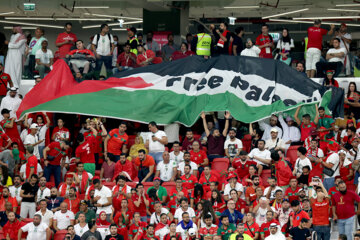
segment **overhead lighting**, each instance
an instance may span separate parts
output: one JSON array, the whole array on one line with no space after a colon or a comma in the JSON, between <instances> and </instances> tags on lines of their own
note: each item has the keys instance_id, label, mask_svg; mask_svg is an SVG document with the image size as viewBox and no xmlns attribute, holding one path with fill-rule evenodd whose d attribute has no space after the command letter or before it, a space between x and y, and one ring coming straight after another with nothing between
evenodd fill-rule
<instances>
[{"instance_id":1,"label":"overhead lighting","mask_svg":"<svg viewBox=\"0 0 360 240\"><path fill-rule=\"evenodd\" d=\"M278 22L295 23L301 23L310 24L314 24L314 22L312 21L304 21L298 20L282 19L270 19L268 20L274 22ZM341 23L337 22L322 22L323 25L341 25ZM348 26L360 27L360 24L353 24L349 23L351 24L346 23L347 27Z\"/></svg>"},{"instance_id":2,"label":"overhead lighting","mask_svg":"<svg viewBox=\"0 0 360 240\"><path fill-rule=\"evenodd\" d=\"M303 17L291 18L294 20L300 20L317 19L356 19L360 18L360 16L335 16L331 17L327 16L325 17L319 16L315 16L317 17L311 16L313 17Z\"/></svg>"},{"instance_id":3,"label":"overhead lighting","mask_svg":"<svg viewBox=\"0 0 360 240\"><path fill-rule=\"evenodd\" d=\"M330 8L326 10L331 11L336 11L351 12L360 12L360 10L348 9L334 9Z\"/></svg>"},{"instance_id":4,"label":"overhead lighting","mask_svg":"<svg viewBox=\"0 0 360 240\"><path fill-rule=\"evenodd\" d=\"M123 22L123 25L127 25L132 24L142 23L144 21L140 20L139 21L125 22ZM97 28L102 26L100 25L87 25L89 26L85 26L81 27L84 29L93 28ZM109 26L119 26L119 23L109 23L111 24L106 24Z\"/></svg>"},{"instance_id":5,"label":"overhead lighting","mask_svg":"<svg viewBox=\"0 0 360 240\"><path fill-rule=\"evenodd\" d=\"M266 19L276 17L287 15L296 13L306 11L310 10L308 9L310 8L306 8L304 9L303 9L292 11L282 13L268 16L262 17L262 19Z\"/></svg>"},{"instance_id":6,"label":"overhead lighting","mask_svg":"<svg viewBox=\"0 0 360 240\"><path fill-rule=\"evenodd\" d=\"M343 7L354 6L360 6L360 4L336 4L335 6L339 7Z\"/></svg>"},{"instance_id":7,"label":"overhead lighting","mask_svg":"<svg viewBox=\"0 0 360 240\"><path fill-rule=\"evenodd\" d=\"M27 28L26 26L21 28L24 30L33 30L37 28L36 26L32 27L28 26ZM11 26L5 26L4 29L13 29L13 27Z\"/></svg>"},{"instance_id":8,"label":"overhead lighting","mask_svg":"<svg viewBox=\"0 0 360 240\"><path fill-rule=\"evenodd\" d=\"M14 12L3 12L5 13L0 13L0 16L4 15L8 15L16 13Z\"/></svg>"},{"instance_id":9,"label":"overhead lighting","mask_svg":"<svg viewBox=\"0 0 360 240\"><path fill-rule=\"evenodd\" d=\"M0 23L4 23L20 25L33 26L41 27L56 28L61 29L65 28L63 26L53 25L44 24L32 23L21 22L13 21L0 20Z\"/></svg>"},{"instance_id":10,"label":"overhead lighting","mask_svg":"<svg viewBox=\"0 0 360 240\"><path fill-rule=\"evenodd\" d=\"M100 9L106 9L110 7L108 6L76 6L73 8L78 9L87 9L85 8L90 9L98 9L102 8Z\"/></svg>"},{"instance_id":11,"label":"overhead lighting","mask_svg":"<svg viewBox=\"0 0 360 240\"><path fill-rule=\"evenodd\" d=\"M255 5L251 6L229 6L223 7L226 9L252 9L259 8L259 6Z\"/></svg>"},{"instance_id":12,"label":"overhead lighting","mask_svg":"<svg viewBox=\"0 0 360 240\"><path fill-rule=\"evenodd\" d=\"M110 21L113 19L109 18L55 18L57 17L52 18L46 17L42 18L36 17L5 17L6 20L35 20L52 21L50 20L57 21Z\"/></svg>"},{"instance_id":13,"label":"overhead lighting","mask_svg":"<svg viewBox=\"0 0 360 240\"><path fill-rule=\"evenodd\" d=\"M123 28L114 28L111 30L116 31L127 31L127 29ZM143 31L143 28L137 28L138 31Z\"/></svg>"},{"instance_id":14,"label":"overhead lighting","mask_svg":"<svg viewBox=\"0 0 360 240\"><path fill-rule=\"evenodd\" d=\"M107 17L119 19L119 18L123 19L136 20L143 20L142 18L128 17L120 16L108 15L100 14L84 13L85 15L89 15L101 17Z\"/></svg>"}]
</instances>

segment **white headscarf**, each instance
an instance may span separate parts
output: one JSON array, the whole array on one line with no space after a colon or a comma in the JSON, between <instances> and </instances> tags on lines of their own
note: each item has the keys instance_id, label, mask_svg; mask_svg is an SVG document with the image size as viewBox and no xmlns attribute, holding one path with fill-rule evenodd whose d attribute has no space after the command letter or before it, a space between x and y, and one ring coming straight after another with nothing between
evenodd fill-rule
<instances>
[{"instance_id":1,"label":"white headscarf","mask_svg":"<svg viewBox=\"0 0 360 240\"><path fill-rule=\"evenodd\" d=\"M277 232L273 235L270 231L270 235L269 236L264 239L266 240L286 240L285 236L284 235L281 231L280 226L277 225Z\"/></svg>"}]
</instances>

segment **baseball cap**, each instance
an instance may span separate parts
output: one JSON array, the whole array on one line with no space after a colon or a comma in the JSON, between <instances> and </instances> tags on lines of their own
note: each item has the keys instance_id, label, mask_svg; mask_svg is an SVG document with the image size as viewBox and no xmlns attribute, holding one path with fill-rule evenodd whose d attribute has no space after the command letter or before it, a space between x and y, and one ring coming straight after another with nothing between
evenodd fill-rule
<instances>
[{"instance_id":1,"label":"baseball cap","mask_svg":"<svg viewBox=\"0 0 360 240\"><path fill-rule=\"evenodd\" d=\"M333 70L327 70L326 73L326 75L333 74L334 74L335 71Z\"/></svg>"},{"instance_id":2,"label":"baseball cap","mask_svg":"<svg viewBox=\"0 0 360 240\"><path fill-rule=\"evenodd\" d=\"M272 127L271 132L276 132L277 134L278 130L275 128L273 128Z\"/></svg>"},{"instance_id":3,"label":"baseball cap","mask_svg":"<svg viewBox=\"0 0 360 240\"><path fill-rule=\"evenodd\" d=\"M153 180L155 181L156 180L161 181L160 177L155 177Z\"/></svg>"},{"instance_id":4,"label":"baseball cap","mask_svg":"<svg viewBox=\"0 0 360 240\"><path fill-rule=\"evenodd\" d=\"M88 205L87 201L86 200L82 200L81 199L80 204L84 204Z\"/></svg>"},{"instance_id":5,"label":"baseball cap","mask_svg":"<svg viewBox=\"0 0 360 240\"><path fill-rule=\"evenodd\" d=\"M30 129L37 129L38 128L38 124L34 123L32 123L30 127Z\"/></svg>"}]
</instances>

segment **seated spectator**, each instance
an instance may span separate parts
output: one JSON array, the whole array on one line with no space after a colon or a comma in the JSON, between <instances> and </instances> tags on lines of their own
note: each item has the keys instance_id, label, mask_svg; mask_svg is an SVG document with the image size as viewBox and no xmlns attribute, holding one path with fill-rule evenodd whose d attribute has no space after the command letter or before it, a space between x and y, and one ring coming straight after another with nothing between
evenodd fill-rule
<instances>
[{"instance_id":1,"label":"seated spectator","mask_svg":"<svg viewBox=\"0 0 360 240\"><path fill-rule=\"evenodd\" d=\"M138 53L136 61L137 62L135 63L141 67L147 66L153 64L157 64L162 62L162 60L160 57L156 57L154 52L151 50L145 50L143 45L138 45L137 48Z\"/></svg>"},{"instance_id":2,"label":"seated spectator","mask_svg":"<svg viewBox=\"0 0 360 240\"><path fill-rule=\"evenodd\" d=\"M199 203L205 198L205 192L203 187L202 184L198 183L196 183L194 187L194 189L191 193L190 200L190 204L191 208L195 209L195 208L198 204Z\"/></svg>"},{"instance_id":3,"label":"seated spectator","mask_svg":"<svg viewBox=\"0 0 360 240\"><path fill-rule=\"evenodd\" d=\"M64 198L59 196L58 197L58 192L56 187L52 187L54 188L51 188L50 193L51 194L48 202L47 207L49 210L53 211L53 213L57 212L60 208L60 204L64 201Z\"/></svg>"},{"instance_id":4,"label":"seated spectator","mask_svg":"<svg viewBox=\"0 0 360 240\"><path fill-rule=\"evenodd\" d=\"M193 131L190 128L186 130L185 138L184 139L181 146L182 146L182 148L183 152L192 150L192 146L195 140L196 141L200 141L194 137Z\"/></svg>"},{"instance_id":5,"label":"seated spectator","mask_svg":"<svg viewBox=\"0 0 360 240\"><path fill-rule=\"evenodd\" d=\"M109 236L108 234L104 240L124 240L124 237L122 235L118 234L117 225L115 224L111 224L109 227L110 232Z\"/></svg>"},{"instance_id":6,"label":"seated spectator","mask_svg":"<svg viewBox=\"0 0 360 240\"><path fill-rule=\"evenodd\" d=\"M256 162L250 160L247 155L248 155L246 151L242 150L239 154L239 158L235 158L233 162L232 161L232 165L236 170L237 176L241 179L245 177L249 173L249 169L250 165L252 165L256 166Z\"/></svg>"},{"instance_id":7,"label":"seated spectator","mask_svg":"<svg viewBox=\"0 0 360 240\"><path fill-rule=\"evenodd\" d=\"M114 72L115 74L123 71L130 70L131 70L136 67L136 63L137 57L134 53L130 52L131 45L127 42L124 47L124 52L123 52L119 55L117 59L115 71Z\"/></svg>"},{"instance_id":8,"label":"seated spectator","mask_svg":"<svg viewBox=\"0 0 360 240\"><path fill-rule=\"evenodd\" d=\"M80 236L76 235L76 233L73 225L69 225L67 228L67 232L65 236L65 239L68 240L81 240Z\"/></svg>"},{"instance_id":9,"label":"seated spectator","mask_svg":"<svg viewBox=\"0 0 360 240\"><path fill-rule=\"evenodd\" d=\"M48 42L47 40L43 40L41 44L42 48L37 51L35 56L36 64L35 70L39 71L39 74L41 78L44 78L46 70L47 71L53 70L52 69L52 68L54 56L51 50L47 48L48 46Z\"/></svg>"},{"instance_id":10,"label":"seated spectator","mask_svg":"<svg viewBox=\"0 0 360 240\"><path fill-rule=\"evenodd\" d=\"M205 166L208 166L209 162L208 158L207 157L206 152L200 149L200 143L197 141L193 141L192 148L192 150L190 150L191 162L193 162L197 164L197 168L200 174L202 173Z\"/></svg>"},{"instance_id":11,"label":"seated spectator","mask_svg":"<svg viewBox=\"0 0 360 240\"><path fill-rule=\"evenodd\" d=\"M68 199L67 197L64 201L64 202L68 204L68 210L69 210L75 214L78 212L79 212L80 202L80 200L78 196L77 197L77 192L75 187L71 187L69 191Z\"/></svg>"},{"instance_id":12,"label":"seated spectator","mask_svg":"<svg viewBox=\"0 0 360 240\"><path fill-rule=\"evenodd\" d=\"M193 52L188 50L188 44L184 42L182 44L181 42L180 50L173 52L173 53L169 59L169 61L173 61L184 58L195 55L197 55Z\"/></svg>"},{"instance_id":13,"label":"seated spectator","mask_svg":"<svg viewBox=\"0 0 360 240\"><path fill-rule=\"evenodd\" d=\"M275 198L275 192L278 190L283 190L278 186L277 185L277 181L276 177L271 176L273 177L268 178L268 182L269 186L264 190L264 196L271 201L273 201Z\"/></svg>"},{"instance_id":14,"label":"seated spectator","mask_svg":"<svg viewBox=\"0 0 360 240\"><path fill-rule=\"evenodd\" d=\"M181 147L179 142L177 141L176 140L173 144L173 150L174 151L170 152L170 161L174 161L175 162L178 167L180 163L184 162L184 152L186 151L180 151L180 149Z\"/></svg>"},{"instance_id":15,"label":"seated spectator","mask_svg":"<svg viewBox=\"0 0 360 240\"><path fill-rule=\"evenodd\" d=\"M149 200L144 188L143 184L139 183L136 186L136 193L132 194L132 196L131 198L135 206L134 205L134 209L135 213L139 213L142 221L145 222L147 221L146 208L150 207L149 206Z\"/></svg>"},{"instance_id":16,"label":"seated spectator","mask_svg":"<svg viewBox=\"0 0 360 240\"><path fill-rule=\"evenodd\" d=\"M80 212L75 216L79 216L74 218L79 222L74 226L75 233L80 237L82 237L82 236L85 232L89 230L88 225L86 221L85 214ZM94 215L95 217L95 212Z\"/></svg>"},{"instance_id":17,"label":"seated spectator","mask_svg":"<svg viewBox=\"0 0 360 240\"><path fill-rule=\"evenodd\" d=\"M169 152L165 151L163 154L163 161L159 162L157 166L156 167L157 170L156 171L154 181L156 177L160 178L161 181L166 182L174 182L175 179L177 174L177 166L176 162L172 161L170 161L170 157Z\"/></svg>"},{"instance_id":18,"label":"seated spectator","mask_svg":"<svg viewBox=\"0 0 360 240\"><path fill-rule=\"evenodd\" d=\"M160 216L160 222L156 225L155 230L155 236L156 236L160 239L164 239L165 235L169 234L170 232L170 226L168 225L172 223L168 220L167 214L163 213ZM176 228L175 231L173 232L176 232Z\"/></svg>"},{"instance_id":19,"label":"seated spectator","mask_svg":"<svg viewBox=\"0 0 360 240\"><path fill-rule=\"evenodd\" d=\"M103 64L104 64L107 70L108 71L112 69L112 57L115 46L114 45L113 35L109 33L109 26L106 24L102 24L101 27L101 32L95 35L91 46L92 50L95 54L96 60L96 71L100 71Z\"/></svg>"},{"instance_id":20,"label":"seated spectator","mask_svg":"<svg viewBox=\"0 0 360 240\"><path fill-rule=\"evenodd\" d=\"M90 237L95 237L95 239L102 239L102 237L99 231L97 231L97 226L95 222L96 221L92 221L88 223L88 226L89 230L84 233L81 238L81 240L86 240L90 238L91 239Z\"/></svg>"},{"instance_id":21,"label":"seated spectator","mask_svg":"<svg viewBox=\"0 0 360 240\"><path fill-rule=\"evenodd\" d=\"M50 229L46 224L41 222L41 216L39 215L34 215L33 222L31 222L20 228L19 232L18 233L18 239L21 239L22 234L25 232L27 232L28 233L27 238L28 239L45 240L50 239L51 234L51 230Z\"/></svg>"},{"instance_id":22,"label":"seated spectator","mask_svg":"<svg viewBox=\"0 0 360 240\"><path fill-rule=\"evenodd\" d=\"M257 46L253 44L252 40L249 38L246 40L245 49L242 50L240 54L241 56L258 57L261 51Z\"/></svg>"},{"instance_id":23,"label":"seated spectator","mask_svg":"<svg viewBox=\"0 0 360 240\"><path fill-rule=\"evenodd\" d=\"M286 147L284 142L279 135L278 132L277 128L272 128L270 132L271 136L271 138L267 140L266 141L265 148L269 150L270 152L274 150L276 151L280 150L285 151L285 147Z\"/></svg>"},{"instance_id":24,"label":"seated spectator","mask_svg":"<svg viewBox=\"0 0 360 240\"><path fill-rule=\"evenodd\" d=\"M334 70L327 70L326 73L326 75L324 79L322 84L324 85L322 86L333 87L339 87L339 85L338 81L334 79Z\"/></svg>"},{"instance_id":25,"label":"seated spectator","mask_svg":"<svg viewBox=\"0 0 360 240\"><path fill-rule=\"evenodd\" d=\"M270 169L271 158L271 154L269 150L265 149L265 141L261 139L262 140L258 140L257 147L252 150L251 151L248 155L249 158L257 163L258 170L258 174L261 175L263 169Z\"/></svg>"},{"instance_id":26,"label":"seated spectator","mask_svg":"<svg viewBox=\"0 0 360 240\"><path fill-rule=\"evenodd\" d=\"M65 182L62 183L59 188L59 196L66 198L68 198L70 190L73 187L75 187L74 177L75 173L69 172L71 173L67 173L65 177Z\"/></svg>"},{"instance_id":27,"label":"seated spectator","mask_svg":"<svg viewBox=\"0 0 360 240\"><path fill-rule=\"evenodd\" d=\"M53 226L56 231L67 229L68 226L70 225L74 225L75 219L74 213L68 210L68 204L64 202L63 201L60 205L60 210L56 212L55 212L53 220Z\"/></svg>"},{"instance_id":28,"label":"seated spectator","mask_svg":"<svg viewBox=\"0 0 360 240\"><path fill-rule=\"evenodd\" d=\"M185 197L180 199L180 207L176 210L174 215L175 221L176 224L180 223L183 219L183 213L187 212L190 219L191 217L192 221L195 221L195 212L193 208L189 207L189 203L187 198Z\"/></svg>"},{"instance_id":29,"label":"seated spectator","mask_svg":"<svg viewBox=\"0 0 360 240\"><path fill-rule=\"evenodd\" d=\"M268 236L264 238L266 239L264 240L284 240L286 239L279 226L277 223L271 223L269 226Z\"/></svg>"},{"instance_id":30,"label":"seated spectator","mask_svg":"<svg viewBox=\"0 0 360 240\"><path fill-rule=\"evenodd\" d=\"M180 48L177 44L174 43L174 36L171 32L167 37L168 43L162 46L161 51L162 53L162 57L163 61L169 61L172 54Z\"/></svg>"},{"instance_id":31,"label":"seated spectator","mask_svg":"<svg viewBox=\"0 0 360 240\"><path fill-rule=\"evenodd\" d=\"M347 51L345 48L341 48L340 45L340 41L342 41L338 38L333 38L332 41L333 47L328 50L326 54L326 58L327 62L321 62L321 61L316 64L317 73L317 77L325 77L324 71L331 70L335 69L334 77L337 77L342 70Z\"/></svg>"},{"instance_id":32,"label":"seated spectator","mask_svg":"<svg viewBox=\"0 0 360 240\"><path fill-rule=\"evenodd\" d=\"M272 210L270 206L270 200L265 197L261 197L259 200L259 204L256 205L252 210L253 213L255 213L255 219L256 223L260 226L264 223L266 222L266 216L268 211L272 212Z\"/></svg>"},{"instance_id":33,"label":"seated spectator","mask_svg":"<svg viewBox=\"0 0 360 240\"><path fill-rule=\"evenodd\" d=\"M2 85L1 83L0 88L0 101L7 95L8 89L8 85L10 89L12 87L14 86L14 85L9 74L4 72L4 67L3 63L0 62L0 77Z\"/></svg>"},{"instance_id":34,"label":"seated spectator","mask_svg":"<svg viewBox=\"0 0 360 240\"><path fill-rule=\"evenodd\" d=\"M229 239L231 235L235 232L236 228L234 224L230 222L230 220L229 216L225 215L222 215L220 218L220 222L219 227L217 231L217 235L222 237L220 238L224 240L225 240Z\"/></svg>"},{"instance_id":35,"label":"seated spectator","mask_svg":"<svg viewBox=\"0 0 360 240\"><path fill-rule=\"evenodd\" d=\"M132 240L139 239L136 237L140 236L138 237L142 236L143 232L147 231L146 230L147 222L140 221L141 219L140 214L139 212L135 212L133 216L133 223L129 225L129 239ZM145 220L148 218L146 217L143 219Z\"/></svg>"},{"instance_id":36,"label":"seated spectator","mask_svg":"<svg viewBox=\"0 0 360 240\"><path fill-rule=\"evenodd\" d=\"M212 204L213 209L217 216L220 216L223 211L225 210L226 206L226 205L222 197L221 193L217 190L212 190L211 192L211 196L210 200Z\"/></svg>"},{"instance_id":37,"label":"seated spectator","mask_svg":"<svg viewBox=\"0 0 360 240\"><path fill-rule=\"evenodd\" d=\"M148 195L151 189L155 189L156 190L156 194L160 200L162 202L160 203L165 203L168 195L167 192L166 188L160 185L161 181L162 180L158 177L155 177L154 180L154 186L150 187L147 191L147 193Z\"/></svg>"},{"instance_id":38,"label":"seated spectator","mask_svg":"<svg viewBox=\"0 0 360 240\"><path fill-rule=\"evenodd\" d=\"M291 202L291 207L293 211L291 215L290 213L290 217L292 217L292 227L298 227L302 221L302 219L305 219L310 220L310 218L308 214L303 210L302 210L300 206L300 202L297 200L295 200Z\"/></svg>"},{"instance_id":39,"label":"seated spectator","mask_svg":"<svg viewBox=\"0 0 360 240\"><path fill-rule=\"evenodd\" d=\"M243 218L244 217L242 213L237 210L236 211L236 206L234 201L231 198L227 203L227 209L223 211L223 212L221 215L219 226L222 226L222 221L221 221L223 216L229 217L228 218L229 223L237 225L238 223L242 222Z\"/></svg>"},{"instance_id":40,"label":"seated spectator","mask_svg":"<svg viewBox=\"0 0 360 240\"><path fill-rule=\"evenodd\" d=\"M82 40L77 40L76 43L76 49L70 51L67 55L68 58L70 58L69 62L71 65L76 75L76 77L82 77L82 74L85 75L90 72L89 71L91 66L91 61L95 60L95 56L93 52L85 48ZM81 74L80 69L82 69L82 73Z\"/></svg>"},{"instance_id":41,"label":"seated spectator","mask_svg":"<svg viewBox=\"0 0 360 240\"><path fill-rule=\"evenodd\" d=\"M100 175L100 179L107 179L105 180L109 181L113 178L115 169L115 164L110 158L106 158L102 165Z\"/></svg>"},{"instance_id":42,"label":"seated spectator","mask_svg":"<svg viewBox=\"0 0 360 240\"><path fill-rule=\"evenodd\" d=\"M5 204L8 202L10 202L12 206L12 211L17 212L18 206L18 204L16 198L11 196L10 192L8 187L4 186L2 190L2 197L0 199L0 211L5 211Z\"/></svg>"},{"instance_id":43,"label":"seated spectator","mask_svg":"<svg viewBox=\"0 0 360 240\"><path fill-rule=\"evenodd\" d=\"M151 50L156 54L158 55L158 54L160 50L159 44L153 39L154 35L153 37L154 33L151 31L149 31L146 36L146 41L145 45L144 45L146 49Z\"/></svg>"},{"instance_id":44,"label":"seated spectator","mask_svg":"<svg viewBox=\"0 0 360 240\"><path fill-rule=\"evenodd\" d=\"M25 223L18 220L15 215L15 212L9 212L7 218L8 216L8 220L7 222L3 227L3 234L6 239L18 239L18 233L21 227L22 227L26 224Z\"/></svg>"},{"instance_id":45,"label":"seated spectator","mask_svg":"<svg viewBox=\"0 0 360 240\"><path fill-rule=\"evenodd\" d=\"M302 173L302 170L304 166L309 166L310 170L312 169L312 165L309 159L306 157L307 151L305 147L299 147L297 150L297 154L298 158L295 163L293 173L294 177L295 175L298 179Z\"/></svg>"},{"instance_id":46,"label":"seated spectator","mask_svg":"<svg viewBox=\"0 0 360 240\"><path fill-rule=\"evenodd\" d=\"M3 227L4 227L4 226L8 221L8 214L11 212L13 212L13 207L11 202L7 202L5 203L5 207L4 211L1 211L0 214L0 226ZM15 217L21 221L24 219L20 216L21 215L16 214L15 213Z\"/></svg>"},{"instance_id":47,"label":"seated spectator","mask_svg":"<svg viewBox=\"0 0 360 240\"><path fill-rule=\"evenodd\" d=\"M107 221L107 215L105 211L103 211L98 214L98 218L96 220L96 226L99 227L103 227L108 228L110 226L110 222Z\"/></svg>"},{"instance_id":48,"label":"seated spectator","mask_svg":"<svg viewBox=\"0 0 360 240\"><path fill-rule=\"evenodd\" d=\"M251 212L250 212L246 214L245 221L245 229L244 233L248 235L252 238L255 239L259 239L260 234L260 229L259 225L255 222L255 214Z\"/></svg>"},{"instance_id":49,"label":"seated spectator","mask_svg":"<svg viewBox=\"0 0 360 240\"><path fill-rule=\"evenodd\" d=\"M146 154L147 152L147 150L145 146L143 138L139 135L138 134L135 138L135 142L131 147L129 152L129 156L128 159L130 160L134 160L137 156L138 158L138 151L141 149L145 150ZM171 152L170 155L171 157Z\"/></svg>"},{"instance_id":50,"label":"seated spectator","mask_svg":"<svg viewBox=\"0 0 360 240\"><path fill-rule=\"evenodd\" d=\"M225 185L224 194L223 192L224 198L227 202L230 198L230 194L231 190L235 189L236 190L239 197L244 193L244 188L242 184L237 181L237 177L235 174L231 173L230 172L227 178L228 183Z\"/></svg>"},{"instance_id":51,"label":"seated spectator","mask_svg":"<svg viewBox=\"0 0 360 240\"><path fill-rule=\"evenodd\" d=\"M185 165L189 165L191 169L190 174L196 176L197 176L198 169L197 164L191 161L191 154L189 152L185 152L184 155L184 161L179 164L178 167L178 176L183 176L185 173L184 168L185 170Z\"/></svg>"},{"instance_id":52,"label":"seated spectator","mask_svg":"<svg viewBox=\"0 0 360 240\"><path fill-rule=\"evenodd\" d=\"M155 162L152 156L146 154L145 151L146 150L139 150L138 155L138 157L134 160L135 168L137 169L138 173L138 177L140 182L150 182L153 180L154 176L154 172Z\"/></svg>"},{"instance_id":53,"label":"seated spectator","mask_svg":"<svg viewBox=\"0 0 360 240\"><path fill-rule=\"evenodd\" d=\"M213 224L213 220L211 215L210 214L206 214L204 217L205 226L200 228L199 231L199 235L205 239L205 237L213 237L217 236L218 225Z\"/></svg>"},{"instance_id":54,"label":"seated spectator","mask_svg":"<svg viewBox=\"0 0 360 240\"><path fill-rule=\"evenodd\" d=\"M47 209L47 200L44 199L39 202L40 209L39 211L34 214L36 214L40 215L42 218L41 222L46 224L49 228L52 228L53 226L53 220L54 214L51 210Z\"/></svg>"},{"instance_id":55,"label":"seated spectator","mask_svg":"<svg viewBox=\"0 0 360 240\"><path fill-rule=\"evenodd\" d=\"M305 76L307 76L305 72L305 67L303 62L297 62L296 67L296 71L300 72L301 73Z\"/></svg>"},{"instance_id":56,"label":"seated spectator","mask_svg":"<svg viewBox=\"0 0 360 240\"><path fill-rule=\"evenodd\" d=\"M96 214L93 210L88 208L88 202L85 200L81 200L80 204L79 211L75 216L75 219L79 221L80 222L82 222L82 220L80 220L80 215L83 214L84 216L84 220L87 224L88 223L96 218ZM84 226L85 225L81 225L82 229ZM84 233L85 231L81 232ZM77 228L76 225L75 227Z\"/></svg>"},{"instance_id":57,"label":"seated spectator","mask_svg":"<svg viewBox=\"0 0 360 240\"><path fill-rule=\"evenodd\" d=\"M299 194L300 188L298 186L298 182L295 176L293 176L290 181L289 187L286 189L285 194L285 198L290 200L288 201L291 203L295 200L299 200Z\"/></svg>"},{"instance_id":58,"label":"seated spectator","mask_svg":"<svg viewBox=\"0 0 360 240\"><path fill-rule=\"evenodd\" d=\"M157 225L161 223L161 219L163 214L165 214L167 221L173 222L173 216L166 208L162 207L162 206L161 202L155 202L154 207L154 211L150 217L150 224L157 226Z\"/></svg>"},{"instance_id":59,"label":"seated spectator","mask_svg":"<svg viewBox=\"0 0 360 240\"><path fill-rule=\"evenodd\" d=\"M262 139L266 141L270 139L271 139L271 130L275 128L278 132L278 137L282 139L283 133L281 128L277 126L278 122L278 118L276 115L272 115L270 118L270 122L268 123L264 121L266 120L259 121L259 125L260 129L264 131L262 138Z\"/></svg>"},{"instance_id":60,"label":"seated spectator","mask_svg":"<svg viewBox=\"0 0 360 240\"><path fill-rule=\"evenodd\" d=\"M181 238L183 239L187 239L188 233L190 236L191 231L194 233L196 233L198 228L197 229L197 225L190 219L190 216L188 212L183 212L181 215L181 220L177 226L176 228L176 232L181 234Z\"/></svg>"}]
</instances>

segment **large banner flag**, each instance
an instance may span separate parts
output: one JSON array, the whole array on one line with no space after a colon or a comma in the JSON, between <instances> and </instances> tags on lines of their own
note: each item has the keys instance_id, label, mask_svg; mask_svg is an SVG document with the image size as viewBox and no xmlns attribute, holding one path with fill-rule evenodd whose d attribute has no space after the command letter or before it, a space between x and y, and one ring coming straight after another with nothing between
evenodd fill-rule
<instances>
[{"instance_id":1,"label":"large banner flag","mask_svg":"<svg viewBox=\"0 0 360 240\"><path fill-rule=\"evenodd\" d=\"M193 56L176 61L143 67L121 73L104 81L86 80L78 84L74 79L69 68L63 60L57 61L54 65L54 69L37 85L26 95L17 113L19 119L26 113L43 111L65 113L74 113L95 116L100 116L144 122L155 121L160 124L179 122L187 126L194 124L201 112L220 111L229 110L234 118L240 121L248 123L266 118L274 113L294 111L298 105L305 105L310 109L314 109L314 104L319 103L328 107L336 115L342 115L343 89L330 89L323 87L290 67L281 62L270 59L262 59L250 57L221 56L207 60L197 56Z\"/></svg>"}]
</instances>

